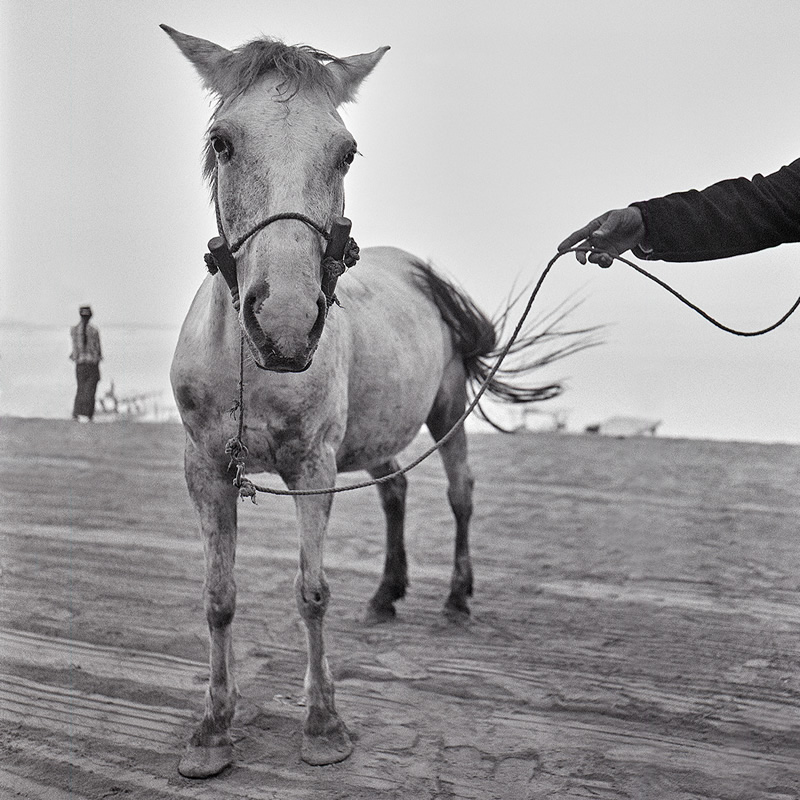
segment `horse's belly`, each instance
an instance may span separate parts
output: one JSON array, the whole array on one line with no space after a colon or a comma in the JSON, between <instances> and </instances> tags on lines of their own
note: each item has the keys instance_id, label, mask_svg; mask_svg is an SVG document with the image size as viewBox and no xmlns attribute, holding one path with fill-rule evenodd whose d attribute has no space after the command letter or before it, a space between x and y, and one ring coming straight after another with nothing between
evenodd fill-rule
<instances>
[{"instance_id":1,"label":"horse's belly","mask_svg":"<svg viewBox=\"0 0 800 800\"><path fill-rule=\"evenodd\" d=\"M451 335L438 310L418 287L413 267L405 254L389 249L366 252L365 267L358 282L345 283L344 308L348 311L351 351L348 384L348 407L346 431L337 453L339 470L365 469L387 461L410 443L428 416L442 382L445 366L453 356Z\"/></svg>"},{"instance_id":2,"label":"horse's belly","mask_svg":"<svg viewBox=\"0 0 800 800\"><path fill-rule=\"evenodd\" d=\"M366 469L386 461L394 456L412 441L429 414L442 382L445 363L449 355L443 341L442 329L438 321L428 333L428 338L421 337L413 348L394 353L372 365L361 363L358 374L350 380L346 432L337 454L337 462L340 470Z\"/></svg>"},{"instance_id":3,"label":"horse's belly","mask_svg":"<svg viewBox=\"0 0 800 800\"><path fill-rule=\"evenodd\" d=\"M379 409L351 423L337 454L337 466L340 471L364 469L386 462L407 446L419 431L427 416L435 396L435 391L432 398L428 394L422 403L419 397L404 403L396 402L387 402Z\"/></svg>"}]
</instances>

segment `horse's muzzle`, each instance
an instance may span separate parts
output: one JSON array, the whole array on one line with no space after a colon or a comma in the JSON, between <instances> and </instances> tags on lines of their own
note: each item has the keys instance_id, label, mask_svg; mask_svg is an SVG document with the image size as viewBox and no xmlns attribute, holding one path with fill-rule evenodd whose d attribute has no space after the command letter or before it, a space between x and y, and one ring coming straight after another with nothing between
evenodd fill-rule
<instances>
[{"instance_id":1,"label":"horse's muzzle","mask_svg":"<svg viewBox=\"0 0 800 800\"><path fill-rule=\"evenodd\" d=\"M253 301L245 302L242 312L242 326L255 363L262 370L286 373L297 373L306 371L311 365L315 353L325 324L328 306L325 295L321 292L317 301L318 314L302 348L296 348L300 351L290 354L281 352L282 348L265 332L256 315Z\"/></svg>"},{"instance_id":2,"label":"horse's muzzle","mask_svg":"<svg viewBox=\"0 0 800 800\"><path fill-rule=\"evenodd\" d=\"M255 363L258 368L267 371L281 373L299 373L304 372L309 369L313 360L312 356L304 365L300 366L300 362L293 360L287 360L283 361L275 358L268 359L267 363L262 363L256 358Z\"/></svg>"}]
</instances>

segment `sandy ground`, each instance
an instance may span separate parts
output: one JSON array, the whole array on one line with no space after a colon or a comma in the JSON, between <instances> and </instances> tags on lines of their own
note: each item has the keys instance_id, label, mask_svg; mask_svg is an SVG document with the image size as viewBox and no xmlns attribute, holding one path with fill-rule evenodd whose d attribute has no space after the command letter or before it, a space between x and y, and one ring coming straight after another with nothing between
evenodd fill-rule
<instances>
[{"instance_id":1,"label":"sandy ground","mask_svg":"<svg viewBox=\"0 0 800 800\"><path fill-rule=\"evenodd\" d=\"M451 567L452 532L443 474L435 456L410 475L408 541L412 586L395 623L371 628L361 622L365 604L378 582L384 537L377 496L369 490L337 496L326 557L333 596L325 627L339 710L357 740L354 756L341 764L316 769L299 761L305 645L293 597L296 539L292 501L268 497L241 507L236 641L241 697L235 725L237 764L205 783L182 779L175 770L180 750L202 710L207 638L201 603L202 548L182 478L182 431L174 425L85 424L0 419L2 594L0 710L0 797L54 800L205 798L355 799L693 798L786 800L800 797L800 448L652 439L616 440L584 436L472 436L472 463L478 479L473 534L476 587L471 623L453 626L440 615Z\"/></svg>"}]
</instances>

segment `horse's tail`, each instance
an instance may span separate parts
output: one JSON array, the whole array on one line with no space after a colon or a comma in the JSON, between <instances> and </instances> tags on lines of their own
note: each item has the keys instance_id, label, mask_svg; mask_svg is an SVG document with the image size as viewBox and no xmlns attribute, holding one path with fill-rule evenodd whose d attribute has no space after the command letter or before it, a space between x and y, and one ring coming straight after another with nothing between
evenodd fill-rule
<instances>
[{"instance_id":1,"label":"horse's tail","mask_svg":"<svg viewBox=\"0 0 800 800\"><path fill-rule=\"evenodd\" d=\"M503 365L488 382L486 393L505 403L521 404L549 400L561 394L564 388L560 381L541 385L529 385L524 379L530 373L555 361L600 343L591 336L598 327L564 331L559 325L577 304L568 307L560 306L554 311L525 325L511 348ZM429 265L417 261L416 267L422 289L436 306L452 333L456 350L462 357L469 381L469 387L473 394L484 383L508 340L503 340L503 334L511 312L522 294L510 299L493 320L489 319L466 293L439 274ZM560 340L559 344L540 354L532 355L531 351L534 345L541 345L553 340ZM478 415L502 432L506 430L490 419L480 405L476 409Z\"/></svg>"}]
</instances>

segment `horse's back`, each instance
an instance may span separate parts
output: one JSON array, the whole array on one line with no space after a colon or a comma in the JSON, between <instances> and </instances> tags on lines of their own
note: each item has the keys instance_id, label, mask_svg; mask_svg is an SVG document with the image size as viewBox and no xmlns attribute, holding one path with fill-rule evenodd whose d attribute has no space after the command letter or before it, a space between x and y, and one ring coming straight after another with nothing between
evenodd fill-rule
<instances>
[{"instance_id":1,"label":"horse's back","mask_svg":"<svg viewBox=\"0 0 800 800\"><path fill-rule=\"evenodd\" d=\"M394 352L408 353L420 363L431 359L436 362L449 357L451 338L448 328L439 311L426 292L419 259L400 249L391 247L371 247L364 250L358 265L341 279L337 291L342 309L332 309L332 314L345 314L355 343L367 341L370 345L369 353L362 349L357 355L374 360L387 358L386 348Z\"/></svg>"},{"instance_id":2,"label":"horse's back","mask_svg":"<svg viewBox=\"0 0 800 800\"><path fill-rule=\"evenodd\" d=\"M340 296L355 297L359 303L372 297L384 306L388 302L417 304L424 293L418 278L420 260L411 254L399 248L388 246L375 246L362 249L357 265L340 279L337 292Z\"/></svg>"}]
</instances>

